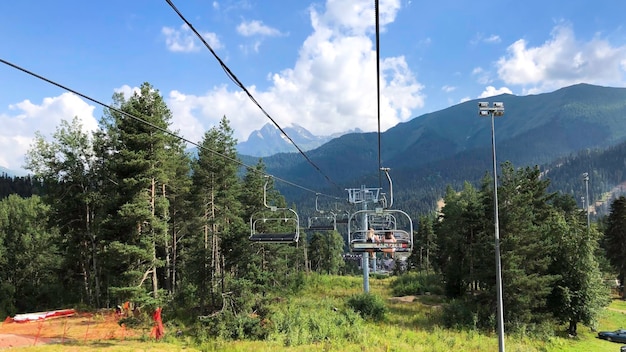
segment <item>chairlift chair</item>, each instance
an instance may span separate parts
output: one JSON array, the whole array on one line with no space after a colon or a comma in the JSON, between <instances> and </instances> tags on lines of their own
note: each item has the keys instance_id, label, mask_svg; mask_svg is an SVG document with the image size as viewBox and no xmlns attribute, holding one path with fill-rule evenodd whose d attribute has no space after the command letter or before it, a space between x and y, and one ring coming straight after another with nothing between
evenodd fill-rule
<instances>
[{"instance_id":1,"label":"chairlift chair","mask_svg":"<svg viewBox=\"0 0 626 352\"><path fill-rule=\"evenodd\" d=\"M267 180L264 186L263 193L264 205L266 209L253 213L250 219L250 226L251 232L249 238L250 241L260 243L287 244L297 243L299 239L299 218L297 212L290 208L281 208L267 205L267 187L269 180Z\"/></svg>"},{"instance_id":2,"label":"chairlift chair","mask_svg":"<svg viewBox=\"0 0 626 352\"><path fill-rule=\"evenodd\" d=\"M386 209L379 208L374 210L361 210L356 212L350 216L348 230L348 242L350 246L351 252L386 252L390 251L399 252L411 252L413 246L412 242L413 224L408 214L400 210ZM364 215L368 219L394 219L394 221L389 221L374 223L368 223L364 226L361 220ZM379 241L377 242L366 242L367 233L371 227ZM386 233L392 233L396 242L387 242L384 238ZM405 226L399 227L395 218L403 218Z\"/></svg>"},{"instance_id":3,"label":"chairlift chair","mask_svg":"<svg viewBox=\"0 0 626 352\"><path fill-rule=\"evenodd\" d=\"M309 217L308 222L308 230L327 231L336 231L336 216L334 212L321 210L318 205L318 201L319 193L317 193L315 201L315 209L317 214L320 214L316 216Z\"/></svg>"},{"instance_id":4,"label":"chairlift chair","mask_svg":"<svg viewBox=\"0 0 626 352\"><path fill-rule=\"evenodd\" d=\"M393 204L393 184L389 172L390 168L380 168L384 171L389 182L389 200L387 200L386 194L383 193L381 205L385 206L371 210L366 209L355 212L350 216L348 226L348 242L352 252L408 252L412 251L413 243L412 239L413 231L413 224L409 215L405 211L394 209L389 209ZM368 242L366 236L371 228L379 241L377 242ZM384 235L392 232L395 241L392 242L384 240ZM376 198L379 202L381 199Z\"/></svg>"}]
</instances>

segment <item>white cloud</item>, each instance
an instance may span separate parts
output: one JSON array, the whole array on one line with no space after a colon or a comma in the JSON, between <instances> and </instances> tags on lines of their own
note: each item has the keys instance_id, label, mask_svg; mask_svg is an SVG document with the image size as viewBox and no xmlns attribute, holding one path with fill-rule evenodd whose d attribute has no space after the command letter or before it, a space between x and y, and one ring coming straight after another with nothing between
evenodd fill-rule
<instances>
[{"instance_id":1,"label":"white cloud","mask_svg":"<svg viewBox=\"0 0 626 352\"><path fill-rule=\"evenodd\" d=\"M254 20L252 21L245 21L241 23L237 26L237 32L243 36L249 37L252 36L278 36L282 33L278 30L265 25L260 21Z\"/></svg>"},{"instance_id":2,"label":"white cloud","mask_svg":"<svg viewBox=\"0 0 626 352\"><path fill-rule=\"evenodd\" d=\"M597 36L589 41L585 42L576 39L572 27L567 24L560 24L553 29L551 38L540 46L530 47L525 39L521 39L510 45L507 50L507 55L502 57L497 61L498 75L507 84L520 85L525 86L526 93L546 91L582 82L603 85L622 85L625 71L624 63L626 59L626 46L612 46L608 41Z\"/></svg>"},{"instance_id":3,"label":"white cloud","mask_svg":"<svg viewBox=\"0 0 626 352\"><path fill-rule=\"evenodd\" d=\"M375 30L373 12L373 3L370 1L356 0L330 0L326 2L326 8L324 13L318 13L314 7L310 9L312 21L314 27L321 26L336 31L344 32L343 35L362 35L366 33L373 33ZM379 18L380 30L384 31L383 26L393 22L401 6L399 0L382 1L379 5Z\"/></svg>"},{"instance_id":4,"label":"white cloud","mask_svg":"<svg viewBox=\"0 0 626 352\"><path fill-rule=\"evenodd\" d=\"M140 92L140 88L135 86L136 87L131 87L127 85L124 85L118 88L114 88L114 92L117 93L122 93L122 95L126 98L124 99L129 99L134 93L138 93Z\"/></svg>"},{"instance_id":5,"label":"white cloud","mask_svg":"<svg viewBox=\"0 0 626 352\"><path fill-rule=\"evenodd\" d=\"M480 98L485 98L493 96L495 96L503 94L512 94L512 92L509 88L505 87L502 87L498 89L492 86L487 86L483 92L477 97Z\"/></svg>"},{"instance_id":6,"label":"white cloud","mask_svg":"<svg viewBox=\"0 0 626 352\"><path fill-rule=\"evenodd\" d=\"M167 27L163 27L161 31L165 38L166 45L168 50L174 52L194 52L199 51L201 47L196 35L190 29L185 23L178 29ZM200 32L200 33L207 43L214 49L220 49L222 46L216 34L209 32Z\"/></svg>"},{"instance_id":7,"label":"white cloud","mask_svg":"<svg viewBox=\"0 0 626 352\"><path fill-rule=\"evenodd\" d=\"M262 42L259 40L255 40L255 41L249 44L245 44L239 45L239 49L244 53L247 54L251 52L258 53Z\"/></svg>"},{"instance_id":8,"label":"white cloud","mask_svg":"<svg viewBox=\"0 0 626 352\"><path fill-rule=\"evenodd\" d=\"M458 87L445 85L441 88L442 90L443 91L447 93L453 92Z\"/></svg>"},{"instance_id":9,"label":"white cloud","mask_svg":"<svg viewBox=\"0 0 626 352\"><path fill-rule=\"evenodd\" d=\"M50 138L62 120L72 120L75 116L79 117L85 131L95 131L98 127L98 122L93 115L95 107L86 103L79 97L71 93L64 93L59 96L46 98L38 105L27 100L9 106L9 114L0 114L0 123L3 127L0 131L0 152L0 165L16 171L23 171L24 157L33 142L35 131L39 131L45 138Z\"/></svg>"},{"instance_id":10,"label":"white cloud","mask_svg":"<svg viewBox=\"0 0 626 352\"><path fill-rule=\"evenodd\" d=\"M476 45L482 42L485 43L494 44L499 43L501 42L501 38L497 35L493 34L487 37L485 37L483 33L477 33L474 38L470 40L470 44L475 45Z\"/></svg>"},{"instance_id":11,"label":"white cloud","mask_svg":"<svg viewBox=\"0 0 626 352\"><path fill-rule=\"evenodd\" d=\"M312 6L309 11L314 32L305 40L299 50L299 55L293 67L269 74L272 85L267 90L257 91L256 87L246 87L252 95L279 125L288 126L294 122L317 134L327 134L359 128L365 131L376 131L377 124L376 54L371 34L374 30L373 3L366 0L336 0L328 2L324 12ZM202 131L215 125L225 115L229 120L235 132L235 137L242 142L254 130L271 121L248 98L241 90L230 91L224 86L214 88L203 95L189 95L176 90L169 94L168 103L174 115L174 127L180 129L182 134L194 141L202 138ZM386 129L414 117L412 111L424 105L423 87L409 68L403 56L381 58L381 128ZM398 0L383 1L380 6L381 26L393 22L400 5Z\"/></svg>"},{"instance_id":12,"label":"white cloud","mask_svg":"<svg viewBox=\"0 0 626 352\"><path fill-rule=\"evenodd\" d=\"M482 67L477 67L472 70L472 75L477 77L476 78L478 83L482 85L485 85L491 82L491 79L489 75L489 72L485 71Z\"/></svg>"},{"instance_id":13,"label":"white cloud","mask_svg":"<svg viewBox=\"0 0 626 352\"><path fill-rule=\"evenodd\" d=\"M494 34L484 39L484 42L489 43L499 43L501 42L501 38L497 35Z\"/></svg>"}]
</instances>

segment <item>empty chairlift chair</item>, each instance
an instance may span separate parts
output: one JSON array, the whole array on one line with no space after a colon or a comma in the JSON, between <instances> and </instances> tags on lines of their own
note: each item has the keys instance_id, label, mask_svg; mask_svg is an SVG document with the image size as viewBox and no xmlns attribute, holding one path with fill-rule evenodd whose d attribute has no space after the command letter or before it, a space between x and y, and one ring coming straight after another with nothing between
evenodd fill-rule
<instances>
[{"instance_id":1,"label":"empty chairlift chair","mask_svg":"<svg viewBox=\"0 0 626 352\"><path fill-rule=\"evenodd\" d=\"M316 196L315 204L316 216L309 217L308 222L308 229L316 231L336 231L336 215L332 212L320 210L318 204L318 199L319 193Z\"/></svg>"},{"instance_id":2,"label":"empty chairlift chair","mask_svg":"<svg viewBox=\"0 0 626 352\"><path fill-rule=\"evenodd\" d=\"M299 219L298 215L293 209L287 208L282 208L267 205L267 197L266 199L268 181L265 182L264 189L264 204L267 209L256 212L250 217L250 228L251 232L249 238L250 241L260 243L289 244L297 243L299 239Z\"/></svg>"}]
</instances>

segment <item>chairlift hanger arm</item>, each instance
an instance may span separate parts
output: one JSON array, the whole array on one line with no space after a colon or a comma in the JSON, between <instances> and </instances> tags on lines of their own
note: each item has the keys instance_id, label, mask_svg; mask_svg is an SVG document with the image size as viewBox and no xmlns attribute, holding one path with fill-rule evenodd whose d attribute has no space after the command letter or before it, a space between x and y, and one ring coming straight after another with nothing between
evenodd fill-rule
<instances>
[{"instance_id":1,"label":"chairlift hanger arm","mask_svg":"<svg viewBox=\"0 0 626 352\"><path fill-rule=\"evenodd\" d=\"M393 186L391 178L389 173L390 169L390 168L381 167L380 171L384 171L388 180L390 189L389 194L390 192L390 202L388 206L388 208L391 208L393 205Z\"/></svg>"}]
</instances>

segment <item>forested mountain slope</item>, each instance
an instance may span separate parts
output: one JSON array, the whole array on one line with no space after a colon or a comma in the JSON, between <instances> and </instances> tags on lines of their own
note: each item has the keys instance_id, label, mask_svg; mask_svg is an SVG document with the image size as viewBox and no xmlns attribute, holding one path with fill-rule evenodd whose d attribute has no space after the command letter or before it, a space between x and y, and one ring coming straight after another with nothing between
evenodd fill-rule
<instances>
[{"instance_id":1,"label":"forested mountain slope","mask_svg":"<svg viewBox=\"0 0 626 352\"><path fill-rule=\"evenodd\" d=\"M549 93L525 96L503 95L480 100L504 102L506 111L505 116L496 118L495 125L498 163L510 160L515 166L544 165L583 150L604 149L615 145L626 139L626 89L579 84ZM401 202L405 200L420 208L432 203L446 184L459 184L466 180L476 182L491 170L491 125L489 119L478 117L477 100L471 100L442 110L417 117L410 121L399 124L381 134L382 165L391 168L397 200ZM378 186L378 139L376 133L345 134L306 154L331 179L342 187L357 187L364 184ZM301 156L294 154L278 154L264 159L270 173L316 188L336 189ZM284 189L288 197L291 191Z\"/></svg>"}]
</instances>

